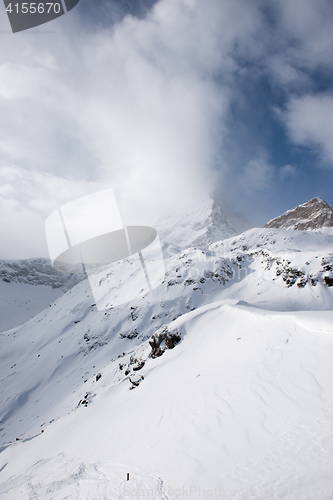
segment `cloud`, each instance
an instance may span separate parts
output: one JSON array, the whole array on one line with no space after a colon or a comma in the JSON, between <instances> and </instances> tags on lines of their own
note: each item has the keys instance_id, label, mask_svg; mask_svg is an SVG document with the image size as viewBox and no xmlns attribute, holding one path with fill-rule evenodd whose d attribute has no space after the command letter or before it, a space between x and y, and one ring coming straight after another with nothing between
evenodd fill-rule
<instances>
[{"instance_id":1,"label":"cloud","mask_svg":"<svg viewBox=\"0 0 333 500\"><path fill-rule=\"evenodd\" d=\"M87 193L101 190L105 187L102 183L73 180L62 178L50 173L29 171L17 166L11 165L0 168L0 203L1 225L1 250L7 258L21 258L28 255L37 257L42 255L47 256L47 249L44 228L44 222L49 214L54 210L65 203L82 196ZM22 256L22 243L24 247Z\"/></svg>"},{"instance_id":2,"label":"cloud","mask_svg":"<svg viewBox=\"0 0 333 500\"><path fill-rule=\"evenodd\" d=\"M333 34L332 29L333 12L331 0L281 0L274 3L276 19L279 25L279 34L284 36L284 40L288 42L287 52L286 56L291 61L294 66L310 69L317 68L319 64L332 65ZM280 42L282 46L284 42Z\"/></svg>"},{"instance_id":3,"label":"cloud","mask_svg":"<svg viewBox=\"0 0 333 500\"><path fill-rule=\"evenodd\" d=\"M0 204L8 220L0 223L0 231L7 243L0 250L0 257L39 255L44 252L43 218L65 201L89 193L100 187L113 187L125 223L153 224L159 214L183 202L211 192L219 181L227 192L233 182L237 187L236 200L251 192L249 199L269 189L276 171L274 159L260 153L266 146L259 135L254 135L251 128L263 115L253 113L241 145L236 134L243 127L242 114L234 121L233 108L237 103L245 115L251 88L265 78L275 90L269 96L282 95L291 102L286 117L287 126L295 141L304 141L311 135L316 145L325 148L326 157L331 155L324 131L306 135L310 125L298 125L303 118L298 118L302 94L313 88L313 70L332 67L333 34L331 28L333 15L330 0L290 0L250 2L246 0L160 0L147 12L148 1L142 3L141 18L109 10L113 3L103 2L103 23L93 24L80 6L52 23L55 33L33 35L3 36L0 48L0 168L4 169L6 190L1 192ZM228 155L227 150L232 141L239 155ZM23 226L28 227L31 216L30 238L26 238ZM264 102L262 106L272 110L276 102ZM13 237L13 226L21 229ZM6 29L3 16L0 29ZM280 176L286 176L288 171L282 169ZM28 191L34 193L34 200L27 195ZM251 155L245 146L251 144Z\"/></svg>"},{"instance_id":4,"label":"cloud","mask_svg":"<svg viewBox=\"0 0 333 500\"><path fill-rule=\"evenodd\" d=\"M289 178L291 178L295 176L297 172L297 167L293 165L288 164L283 166L278 169L278 174L281 180L283 181Z\"/></svg>"},{"instance_id":5,"label":"cloud","mask_svg":"<svg viewBox=\"0 0 333 500\"><path fill-rule=\"evenodd\" d=\"M249 161L242 169L239 176L237 185L239 190L248 194L256 192L265 191L269 189L271 181L273 177L276 167L271 164L266 160L265 155Z\"/></svg>"},{"instance_id":6,"label":"cloud","mask_svg":"<svg viewBox=\"0 0 333 500\"><path fill-rule=\"evenodd\" d=\"M93 183L113 187L125 221L129 223L151 222L153 217L177 203L211 191L215 181L215 165L224 131L224 117L228 112L232 91L230 80L237 67L231 55L235 39L246 37L256 26L256 15L243 0L225 1L222 9L220 0L211 0L208 5L198 0L165 0L158 2L144 20L129 16L110 28L84 32L77 18L73 17L72 26L67 20L55 35L44 36L42 45L39 37L11 38L8 47L0 47L0 165L15 165L14 177L19 170L31 174L34 193L44 207L40 215L53 205L43 196L47 191L57 207L61 198L57 179L61 179L66 193L76 183L89 189ZM19 199L22 209L36 217L32 204L21 194L25 173L11 185L11 199L7 199L8 207ZM237 21L235 26L230 19Z\"/></svg>"},{"instance_id":7,"label":"cloud","mask_svg":"<svg viewBox=\"0 0 333 500\"><path fill-rule=\"evenodd\" d=\"M319 149L323 160L333 166L333 144L332 140L333 130L333 97L329 95L325 94L323 95L305 95L301 97L295 97L290 100L287 111L283 116L292 141L300 145Z\"/></svg>"}]
</instances>

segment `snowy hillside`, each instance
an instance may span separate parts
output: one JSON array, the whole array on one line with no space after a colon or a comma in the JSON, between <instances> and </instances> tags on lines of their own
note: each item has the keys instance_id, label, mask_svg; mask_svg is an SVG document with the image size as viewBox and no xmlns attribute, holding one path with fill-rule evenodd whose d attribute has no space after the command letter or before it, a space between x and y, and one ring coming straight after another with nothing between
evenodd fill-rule
<instances>
[{"instance_id":1,"label":"snowy hillside","mask_svg":"<svg viewBox=\"0 0 333 500\"><path fill-rule=\"evenodd\" d=\"M84 275L71 275L59 272L53 269L48 259L38 258L39 259L13 260L0 260L0 332L22 324L32 318L55 301L58 298L84 278Z\"/></svg>"},{"instance_id":2,"label":"snowy hillside","mask_svg":"<svg viewBox=\"0 0 333 500\"><path fill-rule=\"evenodd\" d=\"M289 229L298 230L319 230L322 228L329 228L333 226L333 207L328 204L320 198L313 198L305 203L289 210L280 216L270 221L264 225L264 227L271 228Z\"/></svg>"},{"instance_id":3,"label":"snowy hillside","mask_svg":"<svg viewBox=\"0 0 333 500\"><path fill-rule=\"evenodd\" d=\"M142 498L139 487L144 489L148 498L183 498L182 488L192 488L192 498L200 498L198 488L224 490L226 498L241 498L243 493L232 494L231 489L249 489L249 499L265 498L263 489L271 487L272 497L308 499L310 487L315 489L316 499L333 498L333 479L331 470L333 443L332 381L333 377L333 235L271 229L252 229L240 235L210 245L208 249L192 247L171 255L164 283L150 294L129 304L102 312L96 311L86 279L59 298L53 305L22 326L0 334L1 347L0 434L3 447L0 456L0 495L6 499L63 499ZM121 264L114 271L121 273Z\"/></svg>"},{"instance_id":4,"label":"snowy hillside","mask_svg":"<svg viewBox=\"0 0 333 500\"><path fill-rule=\"evenodd\" d=\"M4 260L0 261L0 332L22 324L35 316L51 304L64 293L84 279L85 275L71 275L54 270L50 264L49 259L40 258L15 261ZM177 207L173 214L161 219L157 225L166 255L192 244L207 248L210 243L238 234L250 226L247 220L239 214L234 214L225 206L221 207L218 203L211 198L207 198L200 203L196 202L193 206Z\"/></svg>"}]
</instances>

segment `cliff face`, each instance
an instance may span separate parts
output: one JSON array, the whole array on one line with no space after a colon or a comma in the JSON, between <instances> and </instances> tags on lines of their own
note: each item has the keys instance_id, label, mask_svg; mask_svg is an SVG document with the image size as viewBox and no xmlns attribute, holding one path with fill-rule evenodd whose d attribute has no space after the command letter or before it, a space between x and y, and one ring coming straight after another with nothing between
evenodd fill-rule
<instances>
[{"instance_id":1,"label":"cliff face","mask_svg":"<svg viewBox=\"0 0 333 500\"><path fill-rule=\"evenodd\" d=\"M310 230L333 226L333 208L327 203L320 198L313 198L307 202L288 211L278 217L271 220L264 225L264 228L275 228L291 230Z\"/></svg>"}]
</instances>

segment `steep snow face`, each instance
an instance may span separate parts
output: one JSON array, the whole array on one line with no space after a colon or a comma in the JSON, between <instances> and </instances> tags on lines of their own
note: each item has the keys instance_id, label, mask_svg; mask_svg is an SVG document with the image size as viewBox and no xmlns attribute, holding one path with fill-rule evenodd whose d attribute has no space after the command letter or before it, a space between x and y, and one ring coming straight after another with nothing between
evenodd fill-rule
<instances>
[{"instance_id":1,"label":"steep snow face","mask_svg":"<svg viewBox=\"0 0 333 500\"><path fill-rule=\"evenodd\" d=\"M51 304L58 298L78 283L84 279L85 275L71 275L58 272L53 269L49 260L41 258L36 259L18 260L0 260L0 332L15 327L24 323L33 317Z\"/></svg>"},{"instance_id":2,"label":"steep snow face","mask_svg":"<svg viewBox=\"0 0 333 500\"><path fill-rule=\"evenodd\" d=\"M266 228L277 228L291 230L289 229L300 230L314 230L327 227L333 227L333 208L320 198L313 198L307 202L293 209L289 210L280 216L268 222L263 226Z\"/></svg>"},{"instance_id":3,"label":"steep snow face","mask_svg":"<svg viewBox=\"0 0 333 500\"><path fill-rule=\"evenodd\" d=\"M192 204L194 205L183 207L179 207L162 218L157 223L157 229L161 240L166 242L170 245L176 245L177 247L184 248L190 245L194 245L206 248L212 243L239 234L252 226L242 215L233 213L225 205L223 207L211 198L200 200Z\"/></svg>"}]
</instances>

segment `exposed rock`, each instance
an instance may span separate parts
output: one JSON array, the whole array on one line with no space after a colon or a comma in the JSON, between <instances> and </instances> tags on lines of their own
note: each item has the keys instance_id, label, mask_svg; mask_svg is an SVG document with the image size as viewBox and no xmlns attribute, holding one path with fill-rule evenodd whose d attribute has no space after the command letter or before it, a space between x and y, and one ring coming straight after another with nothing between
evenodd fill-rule
<instances>
[{"instance_id":1,"label":"exposed rock","mask_svg":"<svg viewBox=\"0 0 333 500\"><path fill-rule=\"evenodd\" d=\"M324 277L325 284L330 287L333 286L333 278L328 277Z\"/></svg>"},{"instance_id":2,"label":"exposed rock","mask_svg":"<svg viewBox=\"0 0 333 500\"><path fill-rule=\"evenodd\" d=\"M181 338L181 334L176 330L171 331L165 326L162 328L153 335L149 341L151 347L151 351L150 355L153 359L160 356L168 349L172 349L180 342Z\"/></svg>"},{"instance_id":3,"label":"exposed rock","mask_svg":"<svg viewBox=\"0 0 333 500\"><path fill-rule=\"evenodd\" d=\"M0 277L5 282L22 283L35 286L40 285L49 286L55 289L60 289L65 293L81 281L86 278L86 274L67 274L54 270L49 259L39 258L33 259L15 260L0 260Z\"/></svg>"},{"instance_id":4,"label":"exposed rock","mask_svg":"<svg viewBox=\"0 0 333 500\"><path fill-rule=\"evenodd\" d=\"M320 198L313 198L307 202L288 211L278 217L271 220L264 225L264 228L276 228L288 230L310 230L333 226L333 208L327 203Z\"/></svg>"}]
</instances>

